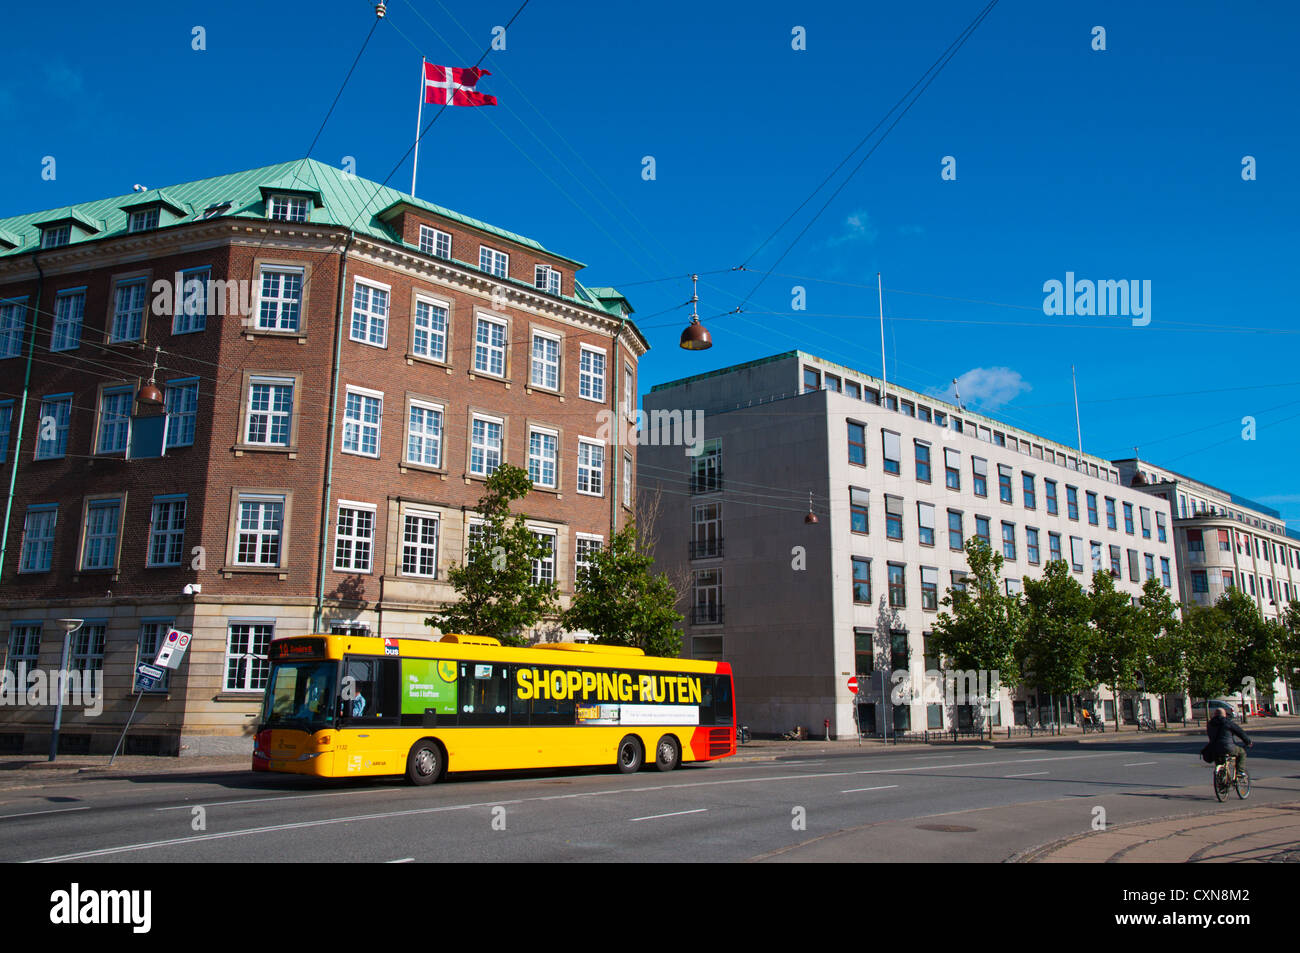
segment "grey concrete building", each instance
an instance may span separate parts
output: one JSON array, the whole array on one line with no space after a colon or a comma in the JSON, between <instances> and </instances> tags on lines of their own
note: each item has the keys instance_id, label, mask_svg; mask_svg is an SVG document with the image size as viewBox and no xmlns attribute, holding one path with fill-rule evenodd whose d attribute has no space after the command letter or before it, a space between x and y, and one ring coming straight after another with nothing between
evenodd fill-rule
<instances>
[{"instance_id":1,"label":"grey concrete building","mask_svg":"<svg viewBox=\"0 0 1300 953\"><path fill-rule=\"evenodd\" d=\"M827 720L832 737L855 733L854 700L866 731L964 727L974 712L937 696L921 673L940 667L926 644L943 597L965 574L964 540L979 534L1006 558L1004 586L1012 593L1051 560L1064 558L1086 588L1095 569L1110 569L1118 587L1136 598L1146 578L1159 577L1179 599L1170 503L1124 482L1112 462L797 350L656 386L642 401L649 427L675 412L703 417L693 448L659 438L639 447L639 492L659 496L657 568L691 578L683 655L726 659L734 666L739 717L757 733L778 732L800 723L819 736ZM1001 725L1051 719L1049 699L1002 690L992 718ZM884 674L911 672L901 705L881 697ZM1142 712L1160 718L1159 699L1143 699ZM855 673L862 687L855 700L846 682ZM1104 715L1114 714L1106 695Z\"/></svg>"}]
</instances>

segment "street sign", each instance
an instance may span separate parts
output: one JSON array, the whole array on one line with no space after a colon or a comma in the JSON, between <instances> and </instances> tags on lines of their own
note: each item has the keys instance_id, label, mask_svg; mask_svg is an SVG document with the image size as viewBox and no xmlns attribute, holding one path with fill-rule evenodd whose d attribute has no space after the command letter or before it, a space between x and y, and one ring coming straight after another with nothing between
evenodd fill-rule
<instances>
[{"instance_id":1,"label":"street sign","mask_svg":"<svg viewBox=\"0 0 1300 953\"><path fill-rule=\"evenodd\" d=\"M167 633L164 643L155 660L154 665L170 669L178 669L193 635L171 628Z\"/></svg>"},{"instance_id":2,"label":"street sign","mask_svg":"<svg viewBox=\"0 0 1300 953\"><path fill-rule=\"evenodd\" d=\"M853 676L848 679L847 685L850 692L855 695L859 692L857 676Z\"/></svg>"},{"instance_id":3,"label":"street sign","mask_svg":"<svg viewBox=\"0 0 1300 953\"><path fill-rule=\"evenodd\" d=\"M164 678L165 672L162 668L146 663L139 663L136 670L138 688L142 691L148 691L154 688L158 682Z\"/></svg>"}]
</instances>

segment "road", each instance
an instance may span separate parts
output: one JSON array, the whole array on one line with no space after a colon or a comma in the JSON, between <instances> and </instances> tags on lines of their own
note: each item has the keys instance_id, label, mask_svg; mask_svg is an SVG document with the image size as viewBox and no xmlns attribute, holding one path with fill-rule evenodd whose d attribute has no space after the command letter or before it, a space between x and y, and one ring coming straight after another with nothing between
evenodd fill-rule
<instances>
[{"instance_id":1,"label":"road","mask_svg":"<svg viewBox=\"0 0 1300 953\"><path fill-rule=\"evenodd\" d=\"M590 770L533 775L454 776L428 789L392 782L319 783L292 777L247 773L63 780L34 789L0 791L0 861L199 863L203 862L802 861L1001 861L1041 844L1090 830L1101 808L1109 825L1180 814L1241 809L1234 801L1220 805L1211 797L1209 768L1195 755L1203 741L1193 737L1130 736L1096 743L1056 740L1010 746L898 748L806 744L814 752L765 761L738 760L628 776ZM1300 726L1259 729L1249 761L1255 790L1247 806L1300 800Z\"/></svg>"}]
</instances>

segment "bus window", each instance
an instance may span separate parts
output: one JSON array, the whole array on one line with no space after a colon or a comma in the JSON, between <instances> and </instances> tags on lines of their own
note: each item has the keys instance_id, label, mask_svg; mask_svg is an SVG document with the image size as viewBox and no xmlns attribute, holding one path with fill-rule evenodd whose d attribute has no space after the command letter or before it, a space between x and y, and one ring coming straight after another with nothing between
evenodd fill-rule
<instances>
[{"instance_id":1,"label":"bus window","mask_svg":"<svg viewBox=\"0 0 1300 953\"><path fill-rule=\"evenodd\" d=\"M714 697L715 693L714 686L717 676L705 675L700 677L702 692L699 715L699 725L709 726L715 724Z\"/></svg>"},{"instance_id":2,"label":"bus window","mask_svg":"<svg viewBox=\"0 0 1300 953\"><path fill-rule=\"evenodd\" d=\"M459 683L460 725L508 725L511 690L512 684L508 665L476 662L461 662Z\"/></svg>"},{"instance_id":3,"label":"bus window","mask_svg":"<svg viewBox=\"0 0 1300 953\"><path fill-rule=\"evenodd\" d=\"M531 702L530 724L534 726L565 726L577 724L575 701L571 698L557 699L546 697L534 697ZM560 678L566 678L569 670L551 669Z\"/></svg>"},{"instance_id":4,"label":"bus window","mask_svg":"<svg viewBox=\"0 0 1300 953\"><path fill-rule=\"evenodd\" d=\"M715 683L714 700L714 724L721 725L731 725L733 716L732 681L730 675L718 675L713 678Z\"/></svg>"},{"instance_id":5,"label":"bus window","mask_svg":"<svg viewBox=\"0 0 1300 953\"><path fill-rule=\"evenodd\" d=\"M519 697L518 684L518 672L521 666L511 666L509 683L511 687L510 693L510 723L515 726L527 726L530 722L530 703L528 699Z\"/></svg>"},{"instance_id":6,"label":"bus window","mask_svg":"<svg viewBox=\"0 0 1300 953\"><path fill-rule=\"evenodd\" d=\"M350 724L398 724L400 719L399 674L399 658L345 657L341 710L344 717Z\"/></svg>"}]
</instances>

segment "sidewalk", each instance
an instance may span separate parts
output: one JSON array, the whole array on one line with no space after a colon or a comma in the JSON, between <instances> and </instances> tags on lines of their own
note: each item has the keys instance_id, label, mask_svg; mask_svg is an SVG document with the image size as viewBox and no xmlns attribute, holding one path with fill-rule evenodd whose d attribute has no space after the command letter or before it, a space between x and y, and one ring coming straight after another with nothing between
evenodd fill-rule
<instances>
[{"instance_id":1,"label":"sidewalk","mask_svg":"<svg viewBox=\"0 0 1300 953\"><path fill-rule=\"evenodd\" d=\"M220 755L177 758L153 756L119 756L110 768L108 756L62 756L54 762L32 755L17 756L13 755L0 756L0 792L37 787L60 781L83 781L97 779L123 780L187 774L250 772L251 768L251 745L249 755Z\"/></svg>"}]
</instances>

